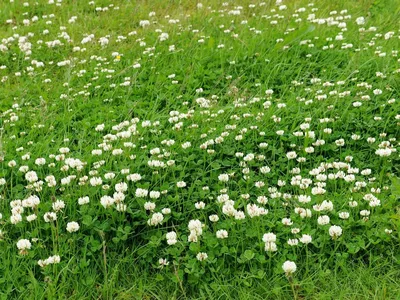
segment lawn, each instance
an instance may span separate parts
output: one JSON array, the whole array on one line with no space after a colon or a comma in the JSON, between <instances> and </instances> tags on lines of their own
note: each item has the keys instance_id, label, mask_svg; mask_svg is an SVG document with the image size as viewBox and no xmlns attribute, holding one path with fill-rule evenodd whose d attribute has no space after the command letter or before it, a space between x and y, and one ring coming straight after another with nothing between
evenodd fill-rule
<instances>
[{"instance_id":1,"label":"lawn","mask_svg":"<svg viewBox=\"0 0 400 300\"><path fill-rule=\"evenodd\" d=\"M0 10L0 299L373 299L400 299L400 8L397 0L322 0L313 2L300 0L234 0L230 1L208 0L142 0L1 0Z\"/></svg>"}]
</instances>

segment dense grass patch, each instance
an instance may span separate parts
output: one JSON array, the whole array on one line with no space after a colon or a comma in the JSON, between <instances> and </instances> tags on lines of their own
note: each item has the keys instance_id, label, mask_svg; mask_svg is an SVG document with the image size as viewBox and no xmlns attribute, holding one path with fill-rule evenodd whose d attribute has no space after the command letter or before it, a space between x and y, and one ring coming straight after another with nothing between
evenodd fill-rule
<instances>
[{"instance_id":1,"label":"dense grass patch","mask_svg":"<svg viewBox=\"0 0 400 300\"><path fill-rule=\"evenodd\" d=\"M399 281L400 168L399 149L400 108L399 103L399 9L395 1L226 1L56 1L15 1L0 6L0 235L0 296L5 299L394 299L400 298Z\"/></svg>"}]
</instances>

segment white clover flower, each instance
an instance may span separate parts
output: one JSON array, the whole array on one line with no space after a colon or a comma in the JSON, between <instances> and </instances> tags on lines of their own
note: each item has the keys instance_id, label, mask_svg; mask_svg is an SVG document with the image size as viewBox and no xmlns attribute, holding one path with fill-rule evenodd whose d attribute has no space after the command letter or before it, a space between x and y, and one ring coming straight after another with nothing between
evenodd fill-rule
<instances>
[{"instance_id":1,"label":"white clover flower","mask_svg":"<svg viewBox=\"0 0 400 300\"><path fill-rule=\"evenodd\" d=\"M202 234L202 224L200 220L190 220L188 225L188 229L191 231L193 231L197 234L200 235Z\"/></svg>"},{"instance_id":2,"label":"white clover flower","mask_svg":"<svg viewBox=\"0 0 400 300\"><path fill-rule=\"evenodd\" d=\"M319 225L324 225L329 224L330 220L329 216L325 215L318 217L318 220L317 221Z\"/></svg>"},{"instance_id":3,"label":"white clover flower","mask_svg":"<svg viewBox=\"0 0 400 300\"><path fill-rule=\"evenodd\" d=\"M198 240L198 235L196 235L196 233L191 231L188 237L188 242L192 242L196 243Z\"/></svg>"},{"instance_id":4,"label":"white clover flower","mask_svg":"<svg viewBox=\"0 0 400 300\"><path fill-rule=\"evenodd\" d=\"M60 261L61 260L59 255L53 255L55 256L51 256L44 260L40 260L39 259L38 264L40 267L44 267L51 264L58 264Z\"/></svg>"},{"instance_id":5,"label":"white clover flower","mask_svg":"<svg viewBox=\"0 0 400 300\"><path fill-rule=\"evenodd\" d=\"M378 95L382 94L382 90L378 89L374 89L376 90L373 90L374 95Z\"/></svg>"},{"instance_id":6,"label":"white clover flower","mask_svg":"<svg viewBox=\"0 0 400 300\"><path fill-rule=\"evenodd\" d=\"M177 239L177 235L176 232L172 231L170 233L169 231L166 235L166 239L170 239L174 240Z\"/></svg>"},{"instance_id":7,"label":"white clover flower","mask_svg":"<svg viewBox=\"0 0 400 300\"><path fill-rule=\"evenodd\" d=\"M109 44L109 39L105 37L101 37L99 40L100 45L104 47L105 46Z\"/></svg>"},{"instance_id":8,"label":"white clover flower","mask_svg":"<svg viewBox=\"0 0 400 300\"><path fill-rule=\"evenodd\" d=\"M392 150L389 148L380 148L382 149L377 149L375 152L376 155L383 157L387 157L391 155L392 154Z\"/></svg>"},{"instance_id":9,"label":"white clover flower","mask_svg":"<svg viewBox=\"0 0 400 300\"><path fill-rule=\"evenodd\" d=\"M350 201L349 204L350 207L354 207L353 208L358 206L358 205L357 201Z\"/></svg>"},{"instance_id":10,"label":"white clover flower","mask_svg":"<svg viewBox=\"0 0 400 300\"><path fill-rule=\"evenodd\" d=\"M103 207L107 209L107 208L111 206L115 203L115 199L112 197L105 195L100 198L100 202Z\"/></svg>"},{"instance_id":11,"label":"white clover flower","mask_svg":"<svg viewBox=\"0 0 400 300\"><path fill-rule=\"evenodd\" d=\"M365 23L365 18L363 17L358 17L356 20L356 24L359 25L364 25Z\"/></svg>"},{"instance_id":12,"label":"white clover flower","mask_svg":"<svg viewBox=\"0 0 400 300\"><path fill-rule=\"evenodd\" d=\"M140 188L137 188L135 192L135 196L139 198L143 198L148 196L148 190Z\"/></svg>"},{"instance_id":13,"label":"white clover flower","mask_svg":"<svg viewBox=\"0 0 400 300\"><path fill-rule=\"evenodd\" d=\"M229 199L229 195L227 194L220 194L222 195L218 195L217 198L218 203L224 203L228 201Z\"/></svg>"},{"instance_id":14,"label":"white clover flower","mask_svg":"<svg viewBox=\"0 0 400 300\"><path fill-rule=\"evenodd\" d=\"M135 182L140 181L142 177L141 176L140 174L136 173L134 174L130 174L126 177L127 179L127 180Z\"/></svg>"},{"instance_id":15,"label":"white clover flower","mask_svg":"<svg viewBox=\"0 0 400 300\"><path fill-rule=\"evenodd\" d=\"M197 260L202 261L206 260L208 257L207 253L201 252L196 255Z\"/></svg>"},{"instance_id":16,"label":"white clover flower","mask_svg":"<svg viewBox=\"0 0 400 300\"><path fill-rule=\"evenodd\" d=\"M57 183L55 177L52 175L48 175L50 176L46 176L45 181L47 182L48 186L48 187L52 187L56 186Z\"/></svg>"},{"instance_id":17,"label":"white clover flower","mask_svg":"<svg viewBox=\"0 0 400 300\"><path fill-rule=\"evenodd\" d=\"M153 211L156 207L155 203L151 202L146 202L144 205L145 210Z\"/></svg>"},{"instance_id":18,"label":"white clover flower","mask_svg":"<svg viewBox=\"0 0 400 300\"><path fill-rule=\"evenodd\" d=\"M269 242L276 242L276 235L273 233L265 233L263 236L262 240L264 240L262 241L266 243Z\"/></svg>"},{"instance_id":19,"label":"white clover flower","mask_svg":"<svg viewBox=\"0 0 400 300\"><path fill-rule=\"evenodd\" d=\"M245 213L243 211L239 211L235 210L234 212L234 216L236 220L241 220L245 219Z\"/></svg>"},{"instance_id":20,"label":"white clover flower","mask_svg":"<svg viewBox=\"0 0 400 300\"><path fill-rule=\"evenodd\" d=\"M265 92L265 93L267 96L271 96L272 95L274 91L271 89L267 89Z\"/></svg>"},{"instance_id":21,"label":"white clover flower","mask_svg":"<svg viewBox=\"0 0 400 300\"><path fill-rule=\"evenodd\" d=\"M268 198L265 196L258 196L257 198L257 202L261 204L267 204L268 202Z\"/></svg>"},{"instance_id":22,"label":"white clover flower","mask_svg":"<svg viewBox=\"0 0 400 300\"><path fill-rule=\"evenodd\" d=\"M38 181L38 177L35 171L28 171L25 175L25 179L30 183L32 183Z\"/></svg>"},{"instance_id":23,"label":"white clover flower","mask_svg":"<svg viewBox=\"0 0 400 300\"><path fill-rule=\"evenodd\" d=\"M19 169L20 172L25 173L29 170L29 167L27 166L21 166Z\"/></svg>"},{"instance_id":24,"label":"white clover flower","mask_svg":"<svg viewBox=\"0 0 400 300\"><path fill-rule=\"evenodd\" d=\"M380 202L380 200L376 198L374 199L369 202L369 206L372 207L376 207L381 205Z\"/></svg>"},{"instance_id":25,"label":"white clover flower","mask_svg":"<svg viewBox=\"0 0 400 300\"><path fill-rule=\"evenodd\" d=\"M171 209L169 208L164 208L161 210L162 214L167 215L165 214L170 214L171 213Z\"/></svg>"},{"instance_id":26,"label":"white clover flower","mask_svg":"<svg viewBox=\"0 0 400 300\"><path fill-rule=\"evenodd\" d=\"M332 211L334 207L332 202L330 201L325 200L320 204L314 205L313 208L316 211L322 212L323 211Z\"/></svg>"},{"instance_id":27,"label":"white clover flower","mask_svg":"<svg viewBox=\"0 0 400 300\"><path fill-rule=\"evenodd\" d=\"M255 156L253 153L251 153L247 154L247 155L243 157L243 159L245 162L249 162L253 160L254 160Z\"/></svg>"},{"instance_id":28,"label":"white clover flower","mask_svg":"<svg viewBox=\"0 0 400 300\"><path fill-rule=\"evenodd\" d=\"M39 166L41 166L45 164L46 162L45 158L38 158L35 160L35 164Z\"/></svg>"},{"instance_id":29,"label":"white clover flower","mask_svg":"<svg viewBox=\"0 0 400 300\"><path fill-rule=\"evenodd\" d=\"M290 218L283 218L282 220L282 224L287 226L291 226L293 223Z\"/></svg>"},{"instance_id":30,"label":"white clover flower","mask_svg":"<svg viewBox=\"0 0 400 300\"><path fill-rule=\"evenodd\" d=\"M13 215L21 214L25 211L24 210L23 206L16 206L14 207L13 207L11 212L12 212Z\"/></svg>"},{"instance_id":31,"label":"white clover flower","mask_svg":"<svg viewBox=\"0 0 400 300\"><path fill-rule=\"evenodd\" d=\"M66 154L70 152L70 149L66 147L62 147L64 148L60 148L59 151L61 154Z\"/></svg>"},{"instance_id":32,"label":"white clover flower","mask_svg":"<svg viewBox=\"0 0 400 300\"><path fill-rule=\"evenodd\" d=\"M20 251L20 254L24 255L28 253L28 251L26 251L31 249L31 242L27 239L19 239L17 243L17 247Z\"/></svg>"},{"instance_id":33,"label":"white clover flower","mask_svg":"<svg viewBox=\"0 0 400 300\"><path fill-rule=\"evenodd\" d=\"M265 183L262 181L259 181L255 182L255 187L257 188L261 188L265 186Z\"/></svg>"},{"instance_id":34,"label":"white clover flower","mask_svg":"<svg viewBox=\"0 0 400 300\"><path fill-rule=\"evenodd\" d=\"M25 161L30 159L30 154L28 153L26 154L21 156L21 159Z\"/></svg>"},{"instance_id":35,"label":"white clover flower","mask_svg":"<svg viewBox=\"0 0 400 300\"><path fill-rule=\"evenodd\" d=\"M176 186L177 184L177 187L181 188L186 187L186 183L184 181L181 181L177 182Z\"/></svg>"},{"instance_id":36,"label":"white clover flower","mask_svg":"<svg viewBox=\"0 0 400 300\"><path fill-rule=\"evenodd\" d=\"M53 210L56 212L57 212L65 208L65 202L61 200L56 200L52 205Z\"/></svg>"},{"instance_id":37,"label":"white clover flower","mask_svg":"<svg viewBox=\"0 0 400 300\"><path fill-rule=\"evenodd\" d=\"M166 235L166 237L168 245L173 245L177 243L177 236L176 232L172 231L173 232L168 232Z\"/></svg>"},{"instance_id":38,"label":"white clover flower","mask_svg":"<svg viewBox=\"0 0 400 300\"><path fill-rule=\"evenodd\" d=\"M298 245L299 241L298 239L290 239L287 241L288 245L293 246L294 246Z\"/></svg>"},{"instance_id":39,"label":"white clover flower","mask_svg":"<svg viewBox=\"0 0 400 300\"><path fill-rule=\"evenodd\" d=\"M53 255L55 256L50 256L48 259L49 264L56 264L60 262L60 256L58 255Z\"/></svg>"},{"instance_id":40,"label":"white clover flower","mask_svg":"<svg viewBox=\"0 0 400 300\"><path fill-rule=\"evenodd\" d=\"M145 27L150 25L150 21L148 20L141 20L139 23L139 24L141 27Z\"/></svg>"},{"instance_id":41,"label":"white clover flower","mask_svg":"<svg viewBox=\"0 0 400 300\"><path fill-rule=\"evenodd\" d=\"M125 212L127 208L127 205L123 203L117 203L116 206L116 210L120 212Z\"/></svg>"},{"instance_id":42,"label":"white clover flower","mask_svg":"<svg viewBox=\"0 0 400 300\"><path fill-rule=\"evenodd\" d=\"M105 174L104 173L104 178L108 180L110 180L114 178L115 178L116 174L112 172L110 172Z\"/></svg>"},{"instance_id":43,"label":"white clover flower","mask_svg":"<svg viewBox=\"0 0 400 300\"><path fill-rule=\"evenodd\" d=\"M186 142L181 145L181 146L183 149L187 149L191 147L191 143L190 142Z\"/></svg>"},{"instance_id":44,"label":"white clover flower","mask_svg":"<svg viewBox=\"0 0 400 300\"><path fill-rule=\"evenodd\" d=\"M158 261L161 268L165 266L169 265L169 264L168 260L164 258L160 258L159 261Z\"/></svg>"},{"instance_id":45,"label":"white clover flower","mask_svg":"<svg viewBox=\"0 0 400 300\"><path fill-rule=\"evenodd\" d=\"M121 169L121 174L123 174L124 175L129 173L131 171L128 169Z\"/></svg>"},{"instance_id":46,"label":"white clover flower","mask_svg":"<svg viewBox=\"0 0 400 300\"><path fill-rule=\"evenodd\" d=\"M286 156L289 160L294 159L298 156L297 155L296 152L292 151L290 153L289 151L286 155Z\"/></svg>"},{"instance_id":47,"label":"white clover flower","mask_svg":"<svg viewBox=\"0 0 400 300\"><path fill-rule=\"evenodd\" d=\"M37 215L35 214L30 214L32 215L28 215L26 218L28 222L31 222L37 219Z\"/></svg>"},{"instance_id":48,"label":"white clover flower","mask_svg":"<svg viewBox=\"0 0 400 300\"><path fill-rule=\"evenodd\" d=\"M311 201L311 197L306 195L299 195L298 197L298 201L301 203L309 203Z\"/></svg>"},{"instance_id":49,"label":"white clover flower","mask_svg":"<svg viewBox=\"0 0 400 300\"><path fill-rule=\"evenodd\" d=\"M300 231L300 229L298 228L292 228L291 231L292 234L298 234Z\"/></svg>"},{"instance_id":50,"label":"white clover flower","mask_svg":"<svg viewBox=\"0 0 400 300\"><path fill-rule=\"evenodd\" d=\"M11 167L15 167L17 164L15 160L10 160L12 161L8 162L8 166Z\"/></svg>"},{"instance_id":51,"label":"white clover flower","mask_svg":"<svg viewBox=\"0 0 400 300\"><path fill-rule=\"evenodd\" d=\"M128 185L124 182L120 182L122 183L117 183L115 186L115 190L118 192L124 192L128 190Z\"/></svg>"},{"instance_id":52,"label":"white clover flower","mask_svg":"<svg viewBox=\"0 0 400 300\"><path fill-rule=\"evenodd\" d=\"M78 198L78 204L80 205L84 205L89 203L90 201L88 196L84 196L86 197L82 197Z\"/></svg>"},{"instance_id":53,"label":"white clover flower","mask_svg":"<svg viewBox=\"0 0 400 300\"><path fill-rule=\"evenodd\" d=\"M12 224L14 225L22 221L22 215L20 214L12 214L10 218L11 225Z\"/></svg>"},{"instance_id":54,"label":"white clover flower","mask_svg":"<svg viewBox=\"0 0 400 300\"><path fill-rule=\"evenodd\" d=\"M246 206L247 212L248 214L251 218L256 217L267 214L269 212L264 207L260 207L255 204L249 204Z\"/></svg>"},{"instance_id":55,"label":"white clover flower","mask_svg":"<svg viewBox=\"0 0 400 300\"><path fill-rule=\"evenodd\" d=\"M364 217L368 217L370 215L370 211L368 210L361 210L360 213L360 215Z\"/></svg>"},{"instance_id":56,"label":"white clover flower","mask_svg":"<svg viewBox=\"0 0 400 300\"><path fill-rule=\"evenodd\" d=\"M291 261L285 261L282 266L283 271L284 271L287 276L293 274L297 269L297 267L295 263Z\"/></svg>"},{"instance_id":57,"label":"white clover flower","mask_svg":"<svg viewBox=\"0 0 400 300\"><path fill-rule=\"evenodd\" d=\"M263 174L266 174L270 172L271 171L269 167L268 166L264 166L260 168L260 172Z\"/></svg>"},{"instance_id":58,"label":"white clover flower","mask_svg":"<svg viewBox=\"0 0 400 300\"><path fill-rule=\"evenodd\" d=\"M112 151L112 155L117 156L117 155L121 155L123 152L123 150L121 149L113 149Z\"/></svg>"},{"instance_id":59,"label":"white clover flower","mask_svg":"<svg viewBox=\"0 0 400 300\"><path fill-rule=\"evenodd\" d=\"M195 203L195 208L198 209L204 209L205 207L205 203L202 201L198 202Z\"/></svg>"},{"instance_id":60,"label":"white clover flower","mask_svg":"<svg viewBox=\"0 0 400 300\"><path fill-rule=\"evenodd\" d=\"M44 217L44 221L48 223L48 222L52 222L57 220L57 216L56 213L52 212L49 212L45 213L43 217Z\"/></svg>"},{"instance_id":61,"label":"white clover flower","mask_svg":"<svg viewBox=\"0 0 400 300\"><path fill-rule=\"evenodd\" d=\"M33 208L37 207L40 203L40 201L39 197L35 195L32 195L27 198L23 200L22 201L22 207L28 207Z\"/></svg>"},{"instance_id":62,"label":"white clover flower","mask_svg":"<svg viewBox=\"0 0 400 300\"><path fill-rule=\"evenodd\" d=\"M151 218L151 219L148 220L148 225L153 226L157 226L155 225L161 224L164 218L163 214L161 213L154 213Z\"/></svg>"},{"instance_id":63,"label":"white clover flower","mask_svg":"<svg viewBox=\"0 0 400 300\"><path fill-rule=\"evenodd\" d=\"M361 171L361 175L367 176L371 174L372 173L371 169L366 169Z\"/></svg>"},{"instance_id":64,"label":"white clover flower","mask_svg":"<svg viewBox=\"0 0 400 300\"><path fill-rule=\"evenodd\" d=\"M100 149L95 149L91 151L91 154L94 155L101 155L102 154L102 150Z\"/></svg>"},{"instance_id":65,"label":"white clover flower","mask_svg":"<svg viewBox=\"0 0 400 300\"><path fill-rule=\"evenodd\" d=\"M150 191L149 195L151 199L157 199L160 197L161 193L158 191Z\"/></svg>"},{"instance_id":66,"label":"white clover flower","mask_svg":"<svg viewBox=\"0 0 400 300\"><path fill-rule=\"evenodd\" d=\"M229 180L229 175L227 174L221 174L218 176L218 180L222 182L228 182Z\"/></svg>"},{"instance_id":67,"label":"white clover flower","mask_svg":"<svg viewBox=\"0 0 400 300\"><path fill-rule=\"evenodd\" d=\"M219 218L218 215L217 215L213 214L215 215L210 215L209 218L210 221L216 223L214 222L218 222Z\"/></svg>"},{"instance_id":68,"label":"white clover flower","mask_svg":"<svg viewBox=\"0 0 400 300\"><path fill-rule=\"evenodd\" d=\"M312 217L312 213L310 209L299 209L299 212L298 212L301 218L310 218Z\"/></svg>"},{"instance_id":69,"label":"white clover flower","mask_svg":"<svg viewBox=\"0 0 400 300\"><path fill-rule=\"evenodd\" d=\"M220 239L224 239L228 238L228 232L225 230L218 230L216 233L216 237Z\"/></svg>"},{"instance_id":70,"label":"white clover flower","mask_svg":"<svg viewBox=\"0 0 400 300\"><path fill-rule=\"evenodd\" d=\"M102 181L101 177L91 177L89 181L92 186L97 186L102 185Z\"/></svg>"},{"instance_id":71,"label":"white clover flower","mask_svg":"<svg viewBox=\"0 0 400 300\"><path fill-rule=\"evenodd\" d=\"M332 238L332 239L336 239L342 235L342 228L339 226L334 225L329 228L329 233Z\"/></svg>"},{"instance_id":72,"label":"white clover flower","mask_svg":"<svg viewBox=\"0 0 400 300\"><path fill-rule=\"evenodd\" d=\"M265 251L268 252L276 252L277 250L277 246L275 242L266 242L265 245Z\"/></svg>"},{"instance_id":73,"label":"white clover flower","mask_svg":"<svg viewBox=\"0 0 400 300\"><path fill-rule=\"evenodd\" d=\"M303 234L301 238L299 238L299 241L304 244L308 244L312 242L312 238L311 235Z\"/></svg>"},{"instance_id":74,"label":"white clover flower","mask_svg":"<svg viewBox=\"0 0 400 300\"><path fill-rule=\"evenodd\" d=\"M74 232L78 231L80 227L80 226L77 222L73 221L74 222L68 222L67 225L66 230L71 233Z\"/></svg>"},{"instance_id":75,"label":"white clover flower","mask_svg":"<svg viewBox=\"0 0 400 300\"><path fill-rule=\"evenodd\" d=\"M335 144L338 146L344 146L345 144L345 143L344 139L339 139L335 141Z\"/></svg>"}]
</instances>

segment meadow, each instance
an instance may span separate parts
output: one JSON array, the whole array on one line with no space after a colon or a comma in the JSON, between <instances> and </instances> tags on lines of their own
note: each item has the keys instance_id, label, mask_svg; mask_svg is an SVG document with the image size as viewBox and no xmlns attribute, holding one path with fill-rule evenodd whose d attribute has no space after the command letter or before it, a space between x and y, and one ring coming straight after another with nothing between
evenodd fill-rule
<instances>
[{"instance_id":1,"label":"meadow","mask_svg":"<svg viewBox=\"0 0 400 300\"><path fill-rule=\"evenodd\" d=\"M0 0L0 299L371 299L400 299L400 8L397 0L225 0L152 0Z\"/></svg>"}]
</instances>

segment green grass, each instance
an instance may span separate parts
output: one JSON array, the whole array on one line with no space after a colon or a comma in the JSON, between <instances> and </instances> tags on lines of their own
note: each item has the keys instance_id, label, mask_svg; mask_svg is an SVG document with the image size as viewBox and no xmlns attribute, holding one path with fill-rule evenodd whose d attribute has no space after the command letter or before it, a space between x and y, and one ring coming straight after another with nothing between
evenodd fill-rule
<instances>
[{"instance_id":1,"label":"green grass","mask_svg":"<svg viewBox=\"0 0 400 300\"><path fill-rule=\"evenodd\" d=\"M0 4L0 292L1 299L400 299L400 186L399 25L400 8L395 0L284 1L287 8L280 10L274 1L202 1L203 7L197 8L197 1L156 1L98 0L94 2L67 0L52 4L46 0L16 1ZM275 233L277 251L268 252L263 236L267 233ZM285 261L295 261L298 270L286 275L281 266ZM60 256L60 262L41 267L38 262L54 255ZM331 225L341 226L342 234L337 238L329 232ZM177 243L167 244L166 233L176 231ZM148 223L156 213L164 217L155 227ZM68 222L78 222L79 228L75 233L67 230ZM27 239L31 247L18 249L17 241ZM58 219L53 222L45 222L48 212L54 212ZM311 244L301 243L303 233L312 236ZM190 220L198 220L203 227L188 228ZM227 230L228 238L218 239L218 230ZM114 195L119 183L127 183L127 188ZM140 174L141 180L129 180L127 174ZM80 205L78 198L90 197L89 204ZM161 193L141 196L139 189ZM197 260L198 253L207 253L206 261ZM66 206L59 209L53 205L60 199ZM328 209L317 209L324 200L328 201ZM365 25L355 23L358 17L365 17ZM40 198L40 204L30 204L33 196ZM169 263L162 268L158 259L166 259ZM95 36L90 42L81 43L90 34ZM103 180L98 186L92 182L97 176ZM141 20L150 20L149 26L141 27ZM390 151L388 156L379 156L377 151ZM219 215L217 223L210 220L210 215ZM321 224L321 218L329 217L329 224ZM161 33L169 33L165 41L160 40ZM108 43L101 45L99 39L107 37ZM282 223L283 218L290 218L289 226ZM294 150L297 159L287 159ZM62 157L60 148L70 149ZM192 240L193 230L197 233L197 242ZM46 159L43 165L35 161L40 158ZM302 201L300 196L309 196L309 201ZM154 161L164 166L149 166ZM28 180L34 172L38 179ZM104 123L104 131L95 129ZM57 184L49 184L52 175ZM105 200L114 201L108 208ZM176 186L183 180L185 187ZM101 155L92 152L101 149Z\"/></svg>"},{"instance_id":2,"label":"green grass","mask_svg":"<svg viewBox=\"0 0 400 300\"><path fill-rule=\"evenodd\" d=\"M291 287L285 279L275 276L267 276L259 277L247 272L242 272L234 276L217 276L211 284L201 284L194 286L188 284L184 285L185 294L183 294L178 284L156 280L154 275L137 268L128 261L120 261L110 264L112 269L106 291L102 291L103 287L91 282L99 278L90 270L75 275L67 269L63 271L56 288L40 282L32 276L28 279L25 288L15 283L14 288L15 299L23 299L30 298L37 299L48 298L52 293L54 298L65 298L67 294L71 299L91 299L96 298L102 293L113 299L265 299L289 299L293 298ZM303 276L295 281L296 292L301 299L397 299L400 292L398 285L399 275L398 269L383 260L371 266L363 265L359 263L353 263L335 270L326 269L319 265L315 266L308 276Z\"/></svg>"}]
</instances>

